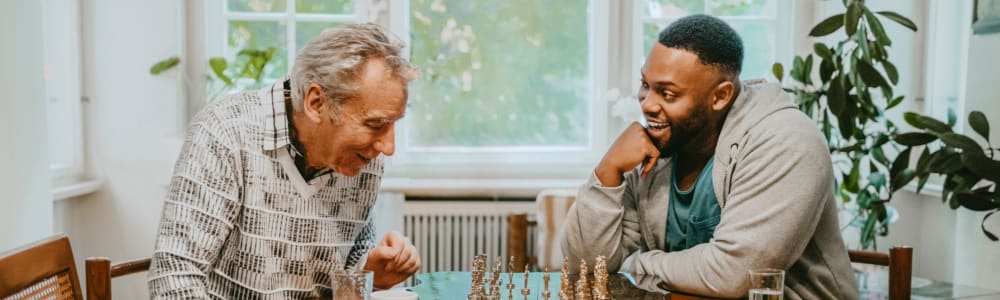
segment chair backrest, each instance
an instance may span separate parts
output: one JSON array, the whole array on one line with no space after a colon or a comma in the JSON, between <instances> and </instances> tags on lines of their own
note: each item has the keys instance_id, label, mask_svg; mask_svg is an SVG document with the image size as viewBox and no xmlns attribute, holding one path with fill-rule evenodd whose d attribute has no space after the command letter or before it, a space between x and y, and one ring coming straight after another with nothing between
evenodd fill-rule
<instances>
[{"instance_id":1,"label":"chair backrest","mask_svg":"<svg viewBox=\"0 0 1000 300\"><path fill-rule=\"evenodd\" d=\"M86 273L87 295L87 300L110 300L112 295L111 286L111 279L113 278L146 271L149 269L151 260L148 258L137 259L116 264L112 266L110 259L103 257L91 257L86 260Z\"/></svg>"},{"instance_id":2,"label":"chair backrest","mask_svg":"<svg viewBox=\"0 0 1000 300\"><path fill-rule=\"evenodd\" d=\"M0 254L0 299L84 299L80 286L69 240L66 235L61 234Z\"/></svg>"},{"instance_id":3,"label":"chair backrest","mask_svg":"<svg viewBox=\"0 0 1000 300\"><path fill-rule=\"evenodd\" d=\"M890 248L889 253L855 250L849 250L850 261L860 263L888 266L889 278L889 290L888 297L890 300L903 299L910 299L911 293L912 269L912 247L906 246L897 246Z\"/></svg>"},{"instance_id":4,"label":"chair backrest","mask_svg":"<svg viewBox=\"0 0 1000 300\"><path fill-rule=\"evenodd\" d=\"M513 214L508 216L508 253L515 257L514 271L521 272L525 264L531 265L534 270L558 270L562 268L563 257L559 243L562 230L562 224L575 200L577 191L573 189L548 189L540 192L536 198L537 209L534 220L530 220L529 214ZM533 247L530 246L531 230L534 230L535 239Z\"/></svg>"},{"instance_id":5,"label":"chair backrest","mask_svg":"<svg viewBox=\"0 0 1000 300\"><path fill-rule=\"evenodd\" d=\"M535 265L538 259L530 253L528 245L529 233L528 235L529 228L538 225L535 221L528 220L528 214L514 214L508 215L507 246L507 251L508 255L513 256L514 260L512 272L523 272L526 265Z\"/></svg>"}]
</instances>

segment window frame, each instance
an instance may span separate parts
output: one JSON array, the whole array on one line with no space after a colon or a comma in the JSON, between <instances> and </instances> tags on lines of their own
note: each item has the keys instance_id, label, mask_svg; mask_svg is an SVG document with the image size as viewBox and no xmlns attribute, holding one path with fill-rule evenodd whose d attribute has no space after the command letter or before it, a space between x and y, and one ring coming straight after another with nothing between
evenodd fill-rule
<instances>
[{"instance_id":1,"label":"window frame","mask_svg":"<svg viewBox=\"0 0 1000 300\"><path fill-rule=\"evenodd\" d=\"M85 158L82 110L82 62L80 22L80 1L59 1L47 0L42 2L46 21L43 25L45 88L48 134L52 134L52 128L59 128L59 138L69 139L70 162L61 164L56 163L54 157L49 157L49 167L53 181L57 186L72 183L82 179L85 169Z\"/></svg>"}]
</instances>

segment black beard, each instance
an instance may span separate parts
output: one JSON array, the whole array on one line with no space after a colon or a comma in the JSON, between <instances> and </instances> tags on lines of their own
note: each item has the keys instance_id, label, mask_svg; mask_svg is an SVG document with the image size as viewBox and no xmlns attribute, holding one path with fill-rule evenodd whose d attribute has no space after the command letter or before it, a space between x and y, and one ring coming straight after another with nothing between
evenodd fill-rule
<instances>
[{"instance_id":1,"label":"black beard","mask_svg":"<svg viewBox=\"0 0 1000 300\"><path fill-rule=\"evenodd\" d=\"M660 152L660 158L667 158L672 156L682 148L690 144L701 130L705 130L708 124L708 119L706 105L699 105L694 110L688 120L679 124L675 122L671 122L671 139L664 144L660 145L656 145Z\"/></svg>"}]
</instances>

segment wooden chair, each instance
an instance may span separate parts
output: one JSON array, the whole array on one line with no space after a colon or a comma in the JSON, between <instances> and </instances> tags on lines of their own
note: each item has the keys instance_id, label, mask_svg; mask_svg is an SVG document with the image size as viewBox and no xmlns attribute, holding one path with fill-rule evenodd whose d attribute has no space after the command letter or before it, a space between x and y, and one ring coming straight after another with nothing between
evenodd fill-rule
<instances>
[{"instance_id":1,"label":"wooden chair","mask_svg":"<svg viewBox=\"0 0 1000 300\"><path fill-rule=\"evenodd\" d=\"M913 248L906 246L898 246L890 248L889 253L855 250L849 250L850 261L860 263L888 266L889 278L889 284L888 299L892 300L901 299L910 299L911 293L912 267L912 256Z\"/></svg>"},{"instance_id":2,"label":"wooden chair","mask_svg":"<svg viewBox=\"0 0 1000 300\"><path fill-rule=\"evenodd\" d=\"M132 260L112 265L109 259L104 257L91 257L86 260L86 274L87 296L87 300L110 300L112 292L111 287L111 279L117 277L123 276L149 270L151 259L147 258Z\"/></svg>"},{"instance_id":3,"label":"wooden chair","mask_svg":"<svg viewBox=\"0 0 1000 300\"><path fill-rule=\"evenodd\" d=\"M534 257L529 251L529 228L537 226L537 222L528 220L528 214L510 214L507 219L508 223L507 250L508 255L516 257L513 266L513 272L524 272L525 264L532 265L537 264L537 257Z\"/></svg>"},{"instance_id":4,"label":"wooden chair","mask_svg":"<svg viewBox=\"0 0 1000 300\"><path fill-rule=\"evenodd\" d=\"M69 240L66 235L61 234L0 254L0 299L84 299L81 289Z\"/></svg>"}]
</instances>

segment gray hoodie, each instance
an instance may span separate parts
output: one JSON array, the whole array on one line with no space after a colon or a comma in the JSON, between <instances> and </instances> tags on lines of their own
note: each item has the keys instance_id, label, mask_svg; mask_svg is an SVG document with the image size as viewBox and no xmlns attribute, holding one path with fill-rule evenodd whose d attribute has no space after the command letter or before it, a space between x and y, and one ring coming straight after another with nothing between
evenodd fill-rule
<instances>
[{"instance_id":1,"label":"gray hoodie","mask_svg":"<svg viewBox=\"0 0 1000 300\"><path fill-rule=\"evenodd\" d=\"M564 225L562 252L572 259L588 258L605 255L609 271L626 270L633 273L654 275L663 281L666 288L700 295L725 298L746 297L748 290L748 269L777 268L786 270L785 299L857 299L859 291L838 226L833 173L830 153L814 122L797 109L779 85L756 80L743 82L741 93L734 102L726 118L715 150L712 175L715 193L721 208L720 217L705 220L705 226L718 225L710 242L677 252L664 252L669 193L670 159L660 159L654 169L644 178L639 178L637 170L627 173L621 186L604 188L593 174L581 189ZM627 259L631 266L621 266Z\"/></svg>"}]
</instances>

